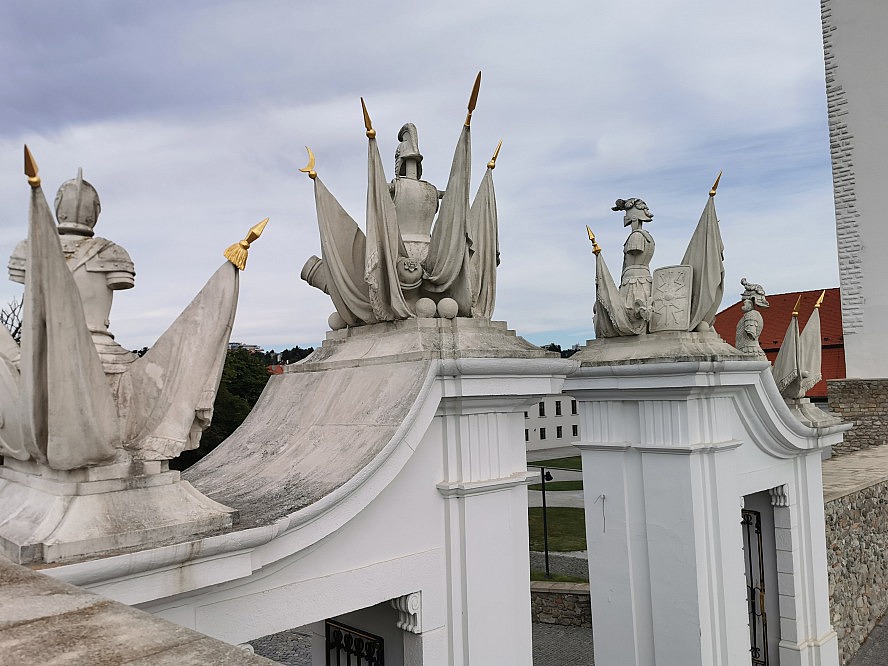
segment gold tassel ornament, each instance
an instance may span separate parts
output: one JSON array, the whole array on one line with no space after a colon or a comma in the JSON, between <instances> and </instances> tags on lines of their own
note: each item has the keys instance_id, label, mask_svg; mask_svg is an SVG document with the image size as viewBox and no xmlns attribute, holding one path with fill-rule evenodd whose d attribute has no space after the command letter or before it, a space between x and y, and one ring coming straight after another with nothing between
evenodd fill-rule
<instances>
[{"instance_id":1,"label":"gold tassel ornament","mask_svg":"<svg viewBox=\"0 0 888 666\"><path fill-rule=\"evenodd\" d=\"M237 268L242 271L245 269L248 253L251 243L259 238L268 222L270 218L266 218L251 228L245 238L237 243L227 248L224 253L224 257L229 261Z\"/></svg>"}]
</instances>

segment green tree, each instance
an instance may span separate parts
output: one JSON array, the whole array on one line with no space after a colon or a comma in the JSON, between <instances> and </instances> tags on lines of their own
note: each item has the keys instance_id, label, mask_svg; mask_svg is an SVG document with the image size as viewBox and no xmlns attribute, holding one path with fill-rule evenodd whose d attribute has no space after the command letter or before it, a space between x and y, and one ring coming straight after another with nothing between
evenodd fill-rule
<instances>
[{"instance_id":1,"label":"green tree","mask_svg":"<svg viewBox=\"0 0 888 666\"><path fill-rule=\"evenodd\" d=\"M213 416L211 424L202 435L199 448L183 452L181 456L170 462L170 468L184 470L211 451L232 433L244 420L258 399L269 378L268 368L263 355L251 353L243 348L228 351L223 369L220 385L215 399Z\"/></svg>"}]
</instances>

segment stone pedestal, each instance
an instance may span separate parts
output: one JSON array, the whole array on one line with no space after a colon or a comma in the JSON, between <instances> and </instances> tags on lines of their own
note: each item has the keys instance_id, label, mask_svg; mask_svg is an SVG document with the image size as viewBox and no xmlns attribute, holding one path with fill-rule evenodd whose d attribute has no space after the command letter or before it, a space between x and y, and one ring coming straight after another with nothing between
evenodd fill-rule
<instances>
[{"instance_id":1,"label":"stone pedestal","mask_svg":"<svg viewBox=\"0 0 888 666\"><path fill-rule=\"evenodd\" d=\"M888 440L888 378L872 378L866 379L848 378L827 381L829 409L855 427L845 435L844 441L833 451L837 454L866 449L885 444Z\"/></svg>"},{"instance_id":2,"label":"stone pedestal","mask_svg":"<svg viewBox=\"0 0 888 666\"><path fill-rule=\"evenodd\" d=\"M682 334L684 340L670 338L664 342L671 349L679 344L681 361L630 352L632 357L619 364L620 344L610 349L607 341L596 341L593 350L578 352L581 368L566 380L564 391L579 402L587 535L596 663L601 666L669 664L698 665L749 663L751 644L747 601L741 509L760 509L770 537L763 540L769 632L767 642L759 635L759 649L768 650L782 664L838 664L836 637L829 615L820 458L821 448L840 441L845 425L816 428L805 426L790 412L777 391L767 362L743 360L727 346L718 351L708 335L697 346L694 334ZM656 335L649 335L643 346L656 352Z\"/></svg>"},{"instance_id":3,"label":"stone pedestal","mask_svg":"<svg viewBox=\"0 0 888 666\"><path fill-rule=\"evenodd\" d=\"M193 536L231 527L237 521L237 512L209 499L198 492L187 482L180 480L179 472L169 470L167 462L122 463L65 471L54 470L36 463L6 459L0 469L0 506L7 507L0 519L0 552L15 562L22 564L61 562L187 540Z\"/></svg>"}]
</instances>

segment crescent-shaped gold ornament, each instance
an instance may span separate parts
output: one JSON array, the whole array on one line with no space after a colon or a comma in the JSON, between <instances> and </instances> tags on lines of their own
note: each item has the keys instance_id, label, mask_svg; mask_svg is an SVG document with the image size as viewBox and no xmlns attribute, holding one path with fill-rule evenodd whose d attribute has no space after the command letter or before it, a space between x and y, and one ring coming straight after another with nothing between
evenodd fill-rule
<instances>
[{"instance_id":1,"label":"crescent-shaped gold ornament","mask_svg":"<svg viewBox=\"0 0 888 666\"><path fill-rule=\"evenodd\" d=\"M299 169L300 172L307 173L310 179L314 180L317 176L315 169L315 157L311 149L306 145L306 149L308 153L309 161L307 166L303 168Z\"/></svg>"}]
</instances>

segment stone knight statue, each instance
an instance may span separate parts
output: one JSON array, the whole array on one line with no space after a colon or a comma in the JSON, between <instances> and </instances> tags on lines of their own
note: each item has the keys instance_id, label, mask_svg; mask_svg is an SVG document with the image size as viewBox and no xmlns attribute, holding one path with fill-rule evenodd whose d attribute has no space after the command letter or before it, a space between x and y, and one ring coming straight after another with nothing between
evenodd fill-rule
<instances>
[{"instance_id":1,"label":"stone knight statue","mask_svg":"<svg viewBox=\"0 0 888 666\"><path fill-rule=\"evenodd\" d=\"M336 310L327 321L334 330L374 323L423 317L491 319L494 307L496 270L499 262L496 206L492 176L499 148L491 160L475 198L470 200L471 153L470 124L480 85L480 72L469 100L468 113L457 142L447 186L443 192L421 178L423 157L419 149L417 128L410 122L403 125L398 134L399 144L395 154L395 178L387 183L375 135L366 106L362 103L368 146L368 189L365 233L335 199L314 171L314 156L309 149L309 165L302 169L314 182L322 257L311 256L302 269L301 278L330 295Z\"/></svg>"},{"instance_id":2,"label":"stone knight statue","mask_svg":"<svg viewBox=\"0 0 888 666\"><path fill-rule=\"evenodd\" d=\"M624 256L619 289L615 284L591 229L587 229L596 259L596 301L593 309L596 338L635 336L651 333L680 332L711 333L714 319L722 297L724 276L723 249L714 200L721 173L709 191L709 197L680 265L661 267L651 273L650 264L656 246L652 237L642 226L654 218L645 202L639 198L617 199L612 210L624 212L624 226L632 227L623 247Z\"/></svg>"},{"instance_id":3,"label":"stone knight statue","mask_svg":"<svg viewBox=\"0 0 888 666\"><path fill-rule=\"evenodd\" d=\"M767 358L759 343L759 338L762 332L764 324L762 316L756 308L768 308L769 304L765 296L765 291L761 285L748 282L745 277L741 281L744 290L741 296L742 302L741 309L744 314L738 322L736 330L735 347L742 352L763 360Z\"/></svg>"},{"instance_id":4,"label":"stone knight statue","mask_svg":"<svg viewBox=\"0 0 888 666\"><path fill-rule=\"evenodd\" d=\"M649 265L654 253L655 243L650 233L642 227L644 223L652 221L653 217L645 202L637 198L617 199L612 211L624 211L624 226L631 226L631 232L624 244L624 258L619 289L635 333L645 333L650 316L652 278Z\"/></svg>"},{"instance_id":5,"label":"stone knight statue","mask_svg":"<svg viewBox=\"0 0 888 666\"><path fill-rule=\"evenodd\" d=\"M225 250L226 260L155 344L141 357L122 348L108 330L113 291L133 287L135 270L125 249L93 234L101 206L95 188L78 175L61 186L55 201L56 226L31 152L25 147L25 172L31 189L27 240L19 244L8 263L11 280L24 283L24 313L20 349L3 326L0 330L0 504L11 509L0 517L0 552L20 563L58 561L158 540L187 537L232 525L236 512L201 495L167 465L184 450L196 448L211 419L238 300L239 272L244 269L249 244L259 236L267 220L253 227L245 239Z\"/></svg>"},{"instance_id":6,"label":"stone knight statue","mask_svg":"<svg viewBox=\"0 0 888 666\"><path fill-rule=\"evenodd\" d=\"M78 169L77 177L62 184L57 193L54 204L62 249L81 297L87 326L106 372L121 372L124 365L135 359L136 355L120 346L109 329L113 292L133 288L135 272L133 263L125 249L111 241L94 235L94 230L101 208L97 190L88 182L83 180L82 169ZM10 280L25 284L28 244L27 239L20 242L9 259L8 268Z\"/></svg>"}]
</instances>

